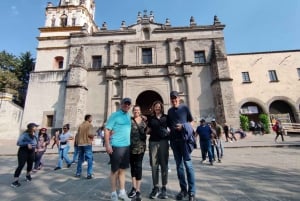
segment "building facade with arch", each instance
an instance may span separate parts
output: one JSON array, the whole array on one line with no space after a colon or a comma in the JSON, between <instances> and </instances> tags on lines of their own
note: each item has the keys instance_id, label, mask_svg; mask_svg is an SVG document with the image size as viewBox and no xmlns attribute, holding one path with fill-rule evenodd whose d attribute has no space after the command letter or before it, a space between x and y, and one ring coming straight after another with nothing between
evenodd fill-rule
<instances>
[{"instance_id":1,"label":"building facade with arch","mask_svg":"<svg viewBox=\"0 0 300 201\"><path fill-rule=\"evenodd\" d=\"M220 123L226 122L236 127L239 127L239 114L247 114L256 118L255 114L264 113L289 113L293 122L299 122L300 50L239 54L227 55L223 31L225 27L215 15L211 25L197 25L194 18L190 18L188 26L173 27L169 18L163 23L156 23L153 12L139 12L135 23L127 26L125 21L121 22L120 30L109 30L107 23L103 22L102 26L98 27L94 21L95 4L94 0L61 0L57 6L49 2L46 8L46 24L40 31L35 70L31 73L22 124L23 129L31 120L49 128L61 127L65 123L70 123L73 130L83 121L84 115L88 113L93 115L95 128L101 126L110 114L118 109L122 98L127 97L132 98L134 104L140 105L144 114L149 114L151 106L154 101L159 100L163 102L165 111L171 106L169 97L170 91L177 90L183 103L188 105L196 122L203 118L210 120L215 117Z\"/></svg>"}]
</instances>

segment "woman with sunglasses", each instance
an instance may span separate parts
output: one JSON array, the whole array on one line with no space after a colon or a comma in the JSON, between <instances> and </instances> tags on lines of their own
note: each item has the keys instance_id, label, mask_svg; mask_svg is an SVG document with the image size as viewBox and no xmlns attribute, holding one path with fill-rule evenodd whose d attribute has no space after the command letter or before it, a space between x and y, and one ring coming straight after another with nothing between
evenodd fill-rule
<instances>
[{"instance_id":1,"label":"woman with sunglasses","mask_svg":"<svg viewBox=\"0 0 300 201\"><path fill-rule=\"evenodd\" d=\"M50 142L50 138L47 133L47 129L45 128L41 128L39 132L37 138L38 141L35 154L35 162L33 171L35 172L36 171L41 169L43 164L42 163L41 161L44 154L46 150L47 146Z\"/></svg>"},{"instance_id":2,"label":"woman with sunglasses","mask_svg":"<svg viewBox=\"0 0 300 201\"><path fill-rule=\"evenodd\" d=\"M54 170L58 170L62 168L62 164L64 159L67 164L68 169L70 166L71 168L72 161L69 159L68 154L70 148L69 141L73 139L73 137L70 132L69 129L70 129L69 124L65 124L63 127L63 129L62 133L58 136L59 146L59 158L57 166Z\"/></svg>"}]
</instances>

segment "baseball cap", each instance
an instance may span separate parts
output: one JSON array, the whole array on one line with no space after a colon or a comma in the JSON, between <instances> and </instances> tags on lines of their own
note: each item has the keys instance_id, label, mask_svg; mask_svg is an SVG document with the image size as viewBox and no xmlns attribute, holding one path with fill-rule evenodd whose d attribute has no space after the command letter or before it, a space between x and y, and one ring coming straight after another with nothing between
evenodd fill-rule
<instances>
[{"instance_id":1,"label":"baseball cap","mask_svg":"<svg viewBox=\"0 0 300 201\"><path fill-rule=\"evenodd\" d=\"M216 120L214 119L210 120L213 122L216 122Z\"/></svg>"},{"instance_id":2,"label":"baseball cap","mask_svg":"<svg viewBox=\"0 0 300 201\"><path fill-rule=\"evenodd\" d=\"M200 121L201 123L205 122L205 119L201 119Z\"/></svg>"},{"instance_id":3,"label":"baseball cap","mask_svg":"<svg viewBox=\"0 0 300 201\"><path fill-rule=\"evenodd\" d=\"M35 127L38 127L39 125L35 123L31 123L27 124L27 126L28 129Z\"/></svg>"},{"instance_id":4,"label":"baseball cap","mask_svg":"<svg viewBox=\"0 0 300 201\"><path fill-rule=\"evenodd\" d=\"M176 91L171 91L170 96L171 97L179 97L179 93Z\"/></svg>"},{"instance_id":5,"label":"baseball cap","mask_svg":"<svg viewBox=\"0 0 300 201\"><path fill-rule=\"evenodd\" d=\"M132 103L130 98L124 98L123 100L122 98L121 104L127 103L131 104Z\"/></svg>"}]
</instances>

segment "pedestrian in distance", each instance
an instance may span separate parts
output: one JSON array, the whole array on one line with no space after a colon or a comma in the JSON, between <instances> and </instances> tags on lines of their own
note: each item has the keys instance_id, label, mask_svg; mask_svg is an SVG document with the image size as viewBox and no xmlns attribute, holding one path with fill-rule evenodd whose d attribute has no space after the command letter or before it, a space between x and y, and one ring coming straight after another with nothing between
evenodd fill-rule
<instances>
[{"instance_id":1,"label":"pedestrian in distance","mask_svg":"<svg viewBox=\"0 0 300 201\"><path fill-rule=\"evenodd\" d=\"M80 124L76 135L77 139L78 153L78 160L76 172L75 176L80 179L82 171L82 166L85 159L87 162L87 179L92 179L93 175L93 156L92 145L93 139L95 135L93 131L93 125L91 124L92 120L92 115L88 114L86 114L84 118L84 122Z\"/></svg>"},{"instance_id":2,"label":"pedestrian in distance","mask_svg":"<svg viewBox=\"0 0 300 201\"><path fill-rule=\"evenodd\" d=\"M129 167L130 159L130 144L131 122L131 117L129 113L130 108L132 103L130 98L124 98L121 102L121 108L117 111L111 114L106 124L105 133L105 144L106 152L110 155L111 171L110 175L111 185L111 201L117 201L120 199L126 201L131 201L126 192L125 187L125 177L126 171ZM117 184L119 184L119 193L117 193Z\"/></svg>"},{"instance_id":3,"label":"pedestrian in distance","mask_svg":"<svg viewBox=\"0 0 300 201\"><path fill-rule=\"evenodd\" d=\"M178 91L171 91L170 96L172 107L168 110L167 125L170 130L170 144L173 151L174 158L176 163L177 174L179 182L180 188L180 192L176 196L176 200L183 200L187 196L189 196L189 201L194 201L196 193L195 180L195 175L192 162L191 155L191 148L186 138L185 138L187 133L189 137L193 137L193 131L192 126L193 118L189 109L185 104L180 104L180 97ZM189 130L191 132L185 132Z\"/></svg>"},{"instance_id":4,"label":"pedestrian in distance","mask_svg":"<svg viewBox=\"0 0 300 201\"><path fill-rule=\"evenodd\" d=\"M205 163L206 161L206 157L208 154L210 166L211 165L213 165L212 147L211 142L213 133L210 126L206 124L205 120L203 119L200 120L200 125L197 127L196 131L196 135L200 136L199 137L199 142L202 156L202 160L201 163Z\"/></svg>"},{"instance_id":5,"label":"pedestrian in distance","mask_svg":"<svg viewBox=\"0 0 300 201\"><path fill-rule=\"evenodd\" d=\"M59 152L59 156L57 165L54 169L54 170L58 170L62 169L63 160L64 161L65 161L67 165L67 168L70 168L72 163L72 162L69 158L68 154L69 154L70 145L69 141L73 139L73 137L69 130L70 130L70 126L69 124L65 124L63 127L63 132L58 136Z\"/></svg>"},{"instance_id":6,"label":"pedestrian in distance","mask_svg":"<svg viewBox=\"0 0 300 201\"><path fill-rule=\"evenodd\" d=\"M273 131L276 133L275 141L277 144L277 140L280 135L283 143L284 139L283 134L283 128L280 120L277 120L275 124L275 125L272 126Z\"/></svg>"},{"instance_id":7,"label":"pedestrian in distance","mask_svg":"<svg viewBox=\"0 0 300 201\"><path fill-rule=\"evenodd\" d=\"M18 165L15 171L14 176L14 180L11 184L12 187L18 187L22 185L19 182L19 177L23 168L26 162L27 164L26 181L30 181L32 180L31 173L34 161L35 154L35 150L37 143L37 139L35 135L36 130L39 125L35 123L29 123L27 126L27 130L23 133L20 136L17 142L17 146L19 146L18 152L17 155L18 161Z\"/></svg>"}]
</instances>

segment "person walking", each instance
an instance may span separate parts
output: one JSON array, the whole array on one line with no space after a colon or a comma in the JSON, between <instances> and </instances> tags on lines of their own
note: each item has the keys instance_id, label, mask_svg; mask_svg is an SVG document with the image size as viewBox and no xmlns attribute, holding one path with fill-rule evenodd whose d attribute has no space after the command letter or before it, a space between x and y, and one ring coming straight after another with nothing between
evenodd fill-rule
<instances>
[{"instance_id":1,"label":"person walking","mask_svg":"<svg viewBox=\"0 0 300 201\"><path fill-rule=\"evenodd\" d=\"M137 201L141 201L142 200L140 190L142 178L142 167L144 155L146 148L146 131L147 125L142 116L141 115L141 111L140 106L136 105L134 106L133 107L133 116L131 119L131 123L130 144L130 162L131 172L132 184L132 188L129 194L128 195L129 198L133 198Z\"/></svg>"},{"instance_id":2,"label":"person walking","mask_svg":"<svg viewBox=\"0 0 300 201\"><path fill-rule=\"evenodd\" d=\"M227 123L224 123L223 130L225 135L226 141L227 142L233 142L232 138L233 140L233 138L229 136L229 127Z\"/></svg>"},{"instance_id":3,"label":"person walking","mask_svg":"<svg viewBox=\"0 0 300 201\"><path fill-rule=\"evenodd\" d=\"M149 155L150 163L152 174L153 189L149 196L152 199L156 198L157 196L162 199L166 199L168 198L166 190L166 186L168 182L168 170L169 148L169 132L167 128L167 116L164 112L163 105L161 101L155 101L152 106L152 114L148 121L148 131L150 135L149 142ZM161 192L159 189L159 167L161 171L161 177L162 183Z\"/></svg>"},{"instance_id":4,"label":"person walking","mask_svg":"<svg viewBox=\"0 0 300 201\"><path fill-rule=\"evenodd\" d=\"M23 168L26 162L27 164L26 181L32 181L31 174L30 174L32 170L34 160L35 152L35 148L37 144L37 139L35 135L36 130L39 125L35 123L29 123L27 126L27 130L22 134L20 136L17 142L17 146L19 146L18 152L17 154L18 162L18 166L15 171L14 174L14 180L11 184L12 187L18 187L22 185L19 182L19 177Z\"/></svg>"},{"instance_id":5,"label":"person walking","mask_svg":"<svg viewBox=\"0 0 300 201\"><path fill-rule=\"evenodd\" d=\"M202 156L202 160L201 163L205 163L207 154L208 154L210 165L213 165L212 147L211 142L212 136L212 132L211 127L207 125L204 119L202 119L200 120L200 124L197 128L196 131L196 135L198 135L200 139L199 140L200 147Z\"/></svg>"},{"instance_id":6,"label":"person walking","mask_svg":"<svg viewBox=\"0 0 300 201\"><path fill-rule=\"evenodd\" d=\"M47 133L47 129L45 128L41 128L37 136L38 141L37 146L35 152L35 160L34 167L33 171L36 171L41 169L43 165L41 161L44 154L46 152L47 146L48 145L50 144L50 138Z\"/></svg>"},{"instance_id":7,"label":"person walking","mask_svg":"<svg viewBox=\"0 0 300 201\"><path fill-rule=\"evenodd\" d=\"M273 131L276 132L275 142L277 143L277 139L280 135L283 143L284 140L283 133L283 128L280 120L277 120L275 124L275 125L272 126Z\"/></svg>"},{"instance_id":8,"label":"person walking","mask_svg":"<svg viewBox=\"0 0 300 201\"><path fill-rule=\"evenodd\" d=\"M184 199L188 194L189 198L189 201L194 201L196 192L195 183L195 175L190 154L192 154L185 149L186 143L184 139L184 135L183 128L189 124L191 125L193 121L193 118L189 109L186 105L180 103L180 99L179 95L177 91L171 91L170 96L172 107L168 110L167 125L170 130L170 144L173 151L174 158L176 163L177 174L179 181L181 191L176 195L176 199L180 200ZM186 174L185 176L184 168L185 167Z\"/></svg>"},{"instance_id":9,"label":"person walking","mask_svg":"<svg viewBox=\"0 0 300 201\"><path fill-rule=\"evenodd\" d=\"M59 170L63 167L62 166L64 159L67 164L67 167L70 168L72 163L72 161L70 160L68 155L70 147L69 140L72 140L73 138L72 134L69 132L70 126L69 128L69 124L65 124L63 127L63 132L58 136L59 152L59 157L57 165L54 169L55 170Z\"/></svg>"},{"instance_id":10,"label":"person walking","mask_svg":"<svg viewBox=\"0 0 300 201\"><path fill-rule=\"evenodd\" d=\"M78 155L78 160L76 172L75 176L79 178L81 177L82 169L82 165L85 159L87 162L87 179L92 179L93 175L93 157L92 144L94 136L95 136L93 132L93 125L91 124L92 120L92 115L88 114L86 114L84 118L84 122L79 126L76 136L77 137Z\"/></svg>"},{"instance_id":11,"label":"person walking","mask_svg":"<svg viewBox=\"0 0 300 201\"><path fill-rule=\"evenodd\" d=\"M211 122L212 129L215 135L215 146L217 154L218 162L221 163L221 158L222 158L224 153L224 149L222 139L222 129L221 125L218 124L214 118ZM212 153L214 159L215 157L214 150L212 150Z\"/></svg>"},{"instance_id":12,"label":"person walking","mask_svg":"<svg viewBox=\"0 0 300 201\"><path fill-rule=\"evenodd\" d=\"M129 201L131 200L126 193L125 188L125 175L126 171L129 167L130 149L131 118L129 112L131 105L131 98L124 98L121 102L121 108L117 111L111 114L106 124L105 129L105 144L106 152L110 155L111 171L110 176L112 193L111 194L111 201L117 201L120 199L125 201ZM117 184L119 181L119 194L117 194Z\"/></svg>"}]
</instances>

